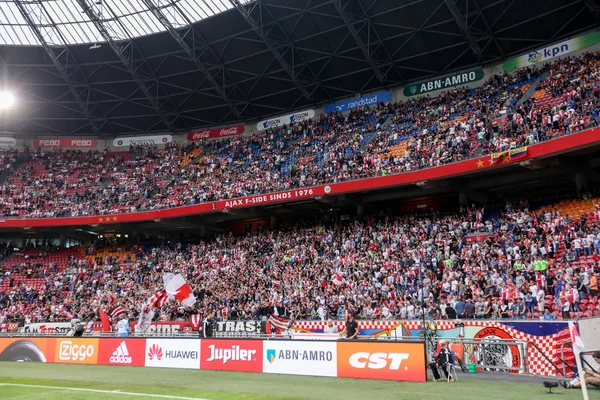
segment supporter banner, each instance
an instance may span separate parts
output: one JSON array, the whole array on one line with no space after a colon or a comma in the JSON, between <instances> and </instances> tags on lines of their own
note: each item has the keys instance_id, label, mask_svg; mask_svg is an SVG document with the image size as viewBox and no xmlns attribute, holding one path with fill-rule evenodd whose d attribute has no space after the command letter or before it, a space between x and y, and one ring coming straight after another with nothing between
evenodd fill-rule
<instances>
[{"instance_id":1,"label":"supporter banner","mask_svg":"<svg viewBox=\"0 0 600 400\"><path fill-rule=\"evenodd\" d=\"M314 110L311 109L275 118L259 122L257 125L257 129L260 131L266 130L270 128L280 127L286 125L292 125L298 122L302 122L314 118L315 114Z\"/></svg>"},{"instance_id":2,"label":"supporter banner","mask_svg":"<svg viewBox=\"0 0 600 400\"><path fill-rule=\"evenodd\" d=\"M266 321L219 321L214 323L213 334L214 337L244 337L261 335L266 333Z\"/></svg>"},{"instance_id":3,"label":"supporter banner","mask_svg":"<svg viewBox=\"0 0 600 400\"><path fill-rule=\"evenodd\" d=\"M466 235L465 237L465 241L468 245L469 244L476 242L482 242L486 240L487 238L491 236L491 233L480 233L478 234L474 234Z\"/></svg>"},{"instance_id":4,"label":"supporter banner","mask_svg":"<svg viewBox=\"0 0 600 400\"><path fill-rule=\"evenodd\" d=\"M376 343L362 342L339 342L337 346L337 376L345 378L361 378L404 381L425 382L426 378L425 352L424 343L404 343L380 342Z\"/></svg>"},{"instance_id":5,"label":"supporter banner","mask_svg":"<svg viewBox=\"0 0 600 400\"><path fill-rule=\"evenodd\" d=\"M97 364L99 348L99 339L95 338L66 338L62 339L56 339L56 345L55 362L59 363L78 364Z\"/></svg>"},{"instance_id":6,"label":"supporter banner","mask_svg":"<svg viewBox=\"0 0 600 400\"><path fill-rule=\"evenodd\" d=\"M113 140L113 147L143 146L164 145L173 141L172 135L157 135L155 136L149 136L129 137L117 138Z\"/></svg>"},{"instance_id":7,"label":"supporter banner","mask_svg":"<svg viewBox=\"0 0 600 400\"><path fill-rule=\"evenodd\" d=\"M0 137L0 148L8 148L15 147L16 145L16 139L14 138L4 137Z\"/></svg>"},{"instance_id":8,"label":"supporter banner","mask_svg":"<svg viewBox=\"0 0 600 400\"><path fill-rule=\"evenodd\" d=\"M52 338L0 338L0 361L27 362L54 362L55 356L56 339Z\"/></svg>"},{"instance_id":9,"label":"supporter banner","mask_svg":"<svg viewBox=\"0 0 600 400\"><path fill-rule=\"evenodd\" d=\"M99 343L99 347L98 364L105 365L138 366L145 366L146 343L145 339L102 338Z\"/></svg>"},{"instance_id":10,"label":"supporter banner","mask_svg":"<svg viewBox=\"0 0 600 400\"><path fill-rule=\"evenodd\" d=\"M530 52L529 53L506 61L503 66L505 72L510 72L520 68L526 67L564 55L594 45L600 41L600 32L592 32L587 34L571 39L543 48Z\"/></svg>"},{"instance_id":11,"label":"supporter banner","mask_svg":"<svg viewBox=\"0 0 600 400\"><path fill-rule=\"evenodd\" d=\"M316 186L300 189L235 199L204 203L193 205L159 210L101 216L68 217L62 218L0 219L0 228L85 225L94 225L125 223L179 217L221 211L233 208L239 208L286 202L328 195L334 195L392 187L397 187L421 181L445 178L462 174L488 170L488 168L501 168L508 165L512 162L509 158L493 164L489 154L475 158L441 166L408 172ZM600 139L598 135L600 128L594 128L527 147L527 153L523 159L530 159L538 157L545 157L600 145Z\"/></svg>"},{"instance_id":12,"label":"supporter banner","mask_svg":"<svg viewBox=\"0 0 600 400\"><path fill-rule=\"evenodd\" d=\"M215 128L203 130L196 131L188 133L187 137L188 141L197 141L205 139L221 138L240 135L244 133L245 129L245 125L240 125L236 126L220 128Z\"/></svg>"},{"instance_id":13,"label":"supporter banner","mask_svg":"<svg viewBox=\"0 0 600 400\"><path fill-rule=\"evenodd\" d=\"M18 330L21 325L20 323L0 323L0 332L14 332Z\"/></svg>"},{"instance_id":14,"label":"supporter banner","mask_svg":"<svg viewBox=\"0 0 600 400\"><path fill-rule=\"evenodd\" d=\"M262 372L263 368L263 341L259 340L231 340L225 339L221 340L201 339L201 358L200 369L251 372Z\"/></svg>"},{"instance_id":15,"label":"supporter banner","mask_svg":"<svg viewBox=\"0 0 600 400\"><path fill-rule=\"evenodd\" d=\"M326 113L334 111L343 112L358 108L365 106L372 106L382 102L390 102L392 99L392 95L391 91L386 91L373 94L346 100L336 103L325 106L324 110Z\"/></svg>"},{"instance_id":16,"label":"supporter banner","mask_svg":"<svg viewBox=\"0 0 600 400\"><path fill-rule=\"evenodd\" d=\"M145 366L150 367L184 368L185 369L200 369L200 340L194 339L150 339L146 339L145 360Z\"/></svg>"},{"instance_id":17,"label":"supporter banner","mask_svg":"<svg viewBox=\"0 0 600 400\"><path fill-rule=\"evenodd\" d=\"M263 372L268 373L301 375L322 376L337 377L337 344L334 342L318 342L279 340L272 340L263 342Z\"/></svg>"},{"instance_id":18,"label":"supporter banner","mask_svg":"<svg viewBox=\"0 0 600 400\"><path fill-rule=\"evenodd\" d=\"M51 138L47 139L35 139L32 147L39 148L96 148L98 143L96 139L74 138Z\"/></svg>"},{"instance_id":19,"label":"supporter banner","mask_svg":"<svg viewBox=\"0 0 600 400\"><path fill-rule=\"evenodd\" d=\"M404 88L403 94L407 97L413 96L433 91L445 89L456 86L463 85L483 79L485 72L481 69L477 69L448 76L418 83Z\"/></svg>"},{"instance_id":20,"label":"supporter banner","mask_svg":"<svg viewBox=\"0 0 600 400\"><path fill-rule=\"evenodd\" d=\"M35 334L52 334L65 335L71 330L71 326L70 322L48 322L46 323L33 323L25 324L21 331L24 333Z\"/></svg>"}]
</instances>

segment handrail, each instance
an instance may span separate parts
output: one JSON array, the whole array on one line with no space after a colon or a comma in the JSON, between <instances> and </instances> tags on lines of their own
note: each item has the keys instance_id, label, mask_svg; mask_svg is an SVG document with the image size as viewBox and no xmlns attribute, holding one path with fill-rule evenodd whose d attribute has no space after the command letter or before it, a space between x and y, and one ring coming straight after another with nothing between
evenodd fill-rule
<instances>
[{"instance_id":1,"label":"handrail","mask_svg":"<svg viewBox=\"0 0 600 400\"><path fill-rule=\"evenodd\" d=\"M565 362L564 351L564 346L569 346L572 350L572 343L570 342L565 342L561 344L561 360L563 363L563 369L565 373L565 377L566 375L566 370L565 366L568 366L571 371L575 373L579 372L570 365ZM581 357L582 363L589 367L592 371L597 372L591 364L583 357ZM576 354L575 357L577 357Z\"/></svg>"}]
</instances>

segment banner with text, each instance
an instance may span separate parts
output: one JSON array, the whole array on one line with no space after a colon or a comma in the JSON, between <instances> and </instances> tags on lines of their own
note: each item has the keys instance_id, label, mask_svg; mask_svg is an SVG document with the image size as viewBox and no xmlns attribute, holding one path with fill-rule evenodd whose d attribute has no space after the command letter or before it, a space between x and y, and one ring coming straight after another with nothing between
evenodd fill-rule
<instances>
[{"instance_id":1,"label":"banner with text","mask_svg":"<svg viewBox=\"0 0 600 400\"><path fill-rule=\"evenodd\" d=\"M188 133L187 138L188 141L197 141L205 139L223 138L228 137L240 135L245 132L245 125L234 126L221 128L215 128L196 131Z\"/></svg>"},{"instance_id":2,"label":"banner with text","mask_svg":"<svg viewBox=\"0 0 600 400\"><path fill-rule=\"evenodd\" d=\"M113 140L113 146L116 147L143 146L150 146L165 145L173 141L172 135L156 135L154 136L149 136L129 137L117 138Z\"/></svg>"},{"instance_id":3,"label":"banner with text","mask_svg":"<svg viewBox=\"0 0 600 400\"><path fill-rule=\"evenodd\" d=\"M14 138L4 137L0 137L0 148L11 148L16 146L16 139Z\"/></svg>"},{"instance_id":4,"label":"banner with text","mask_svg":"<svg viewBox=\"0 0 600 400\"><path fill-rule=\"evenodd\" d=\"M418 95L438 90L442 90L457 86L466 84L478 81L484 78L485 72L481 69L477 69L448 76L418 83L410 86L405 87L403 92L406 97Z\"/></svg>"},{"instance_id":5,"label":"banner with text","mask_svg":"<svg viewBox=\"0 0 600 400\"><path fill-rule=\"evenodd\" d=\"M526 67L564 55L571 53L596 44L600 41L600 32L590 32L590 33L571 39L543 48L539 49L509 60L504 63L503 67L505 72L510 72L520 68Z\"/></svg>"},{"instance_id":6,"label":"banner with text","mask_svg":"<svg viewBox=\"0 0 600 400\"><path fill-rule=\"evenodd\" d=\"M96 139L74 138L50 138L46 139L35 139L33 145L36 148L95 148L98 143Z\"/></svg>"},{"instance_id":7,"label":"banner with text","mask_svg":"<svg viewBox=\"0 0 600 400\"><path fill-rule=\"evenodd\" d=\"M315 111L311 109L283 116L262 121L257 124L257 129L260 131L283 126L288 125L292 125L298 122L302 122L311 119L315 117Z\"/></svg>"},{"instance_id":8,"label":"banner with text","mask_svg":"<svg viewBox=\"0 0 600 400\"><path fill-rule=\"evenodd\" d=\"M214 323L213 334L214 337L237 337L235 338L257 336L266 334L266 321L218 321Z\"/></svg>"},{"instance_id":9,"label":"banner with text","mask_svg":"<svg viewBox=\"0 0 600 400\"><path fill-rule=\"evenodd\" d=\"M324 111L326 113L334 111L343 112L358 108L365 106L372 106L382 102L390 102L392 99L392 95L391 91L385 91L373 94L346 100L325 106Z\"/></svg>"}]
</instances>

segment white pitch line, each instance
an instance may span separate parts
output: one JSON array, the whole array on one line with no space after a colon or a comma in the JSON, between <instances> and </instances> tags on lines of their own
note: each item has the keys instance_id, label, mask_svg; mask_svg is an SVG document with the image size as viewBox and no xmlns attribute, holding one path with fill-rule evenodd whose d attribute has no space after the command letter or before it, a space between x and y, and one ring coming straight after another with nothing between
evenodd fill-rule
<instances>
[{"instance_id":1,"label":"white pitch line","mask_svg":"<svg viewBox=\"0 0 600 400\"><path fill-rule=\"evenodd\" d=\"M100 393L131 396L146 397L159 398L163 399L184 400L210 400L208 399L187 397L167 395L151 394L140 393L130 392L124 392L112 390L103 390L80 388L64 387L52 386L36 385L24 384L4 383L0 383L0 386L4 386L27 387L33 388L52 389L58 390L77 391L85 392Z\"/></svg>"}]
</instances>

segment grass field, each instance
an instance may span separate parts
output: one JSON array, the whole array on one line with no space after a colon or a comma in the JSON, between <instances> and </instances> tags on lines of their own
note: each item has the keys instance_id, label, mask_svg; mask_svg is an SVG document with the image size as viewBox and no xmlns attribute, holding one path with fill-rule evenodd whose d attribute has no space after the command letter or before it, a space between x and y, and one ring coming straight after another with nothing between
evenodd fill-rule
<instances>
[{"instance_id":1,"label":"grass field","mask_svg":"<svg viewBox=\"0 0 600 400\"><path fill-rule=\"evenodd\" d=\"M0 399L34 400L64 400L85 399L100 400L147 399L260 400L267 399L370 400L399 399L451 399L522 400L549 399L547 392L540 384L469 380L449 384L445 382L407 383L345 379L304 377L277 375L223 372L100 366L85 366L33 363L14 363L0 362ZM551 398L557 400L582 399L580 391L557 388ZM591 390L590 399L600 399L600 390Z\"/></svg>"}]
</instances>

